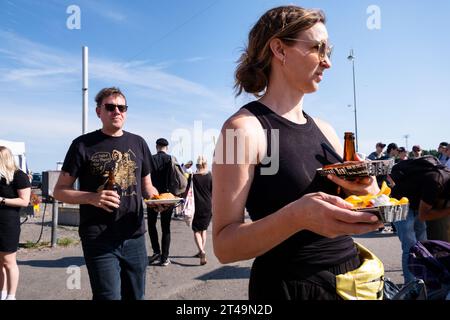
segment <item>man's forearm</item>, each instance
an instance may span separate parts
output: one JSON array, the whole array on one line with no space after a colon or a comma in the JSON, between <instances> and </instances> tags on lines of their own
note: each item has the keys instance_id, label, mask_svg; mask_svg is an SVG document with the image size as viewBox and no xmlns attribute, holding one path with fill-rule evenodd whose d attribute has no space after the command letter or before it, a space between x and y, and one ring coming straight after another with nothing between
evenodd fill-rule
<instances>
[{"instance_id":1,"label":"man's forearm","mask_svg":"<svg viewBox=\"0 0 450 320\"><path fill-rule=\"evenodd\" d=\"M92 197L93 193L92 192L80 191L69 188L65 189L66 188L63 188L59 189L55 189L54 191L54 195L55 199L59 200L59 201L70 204L91 204Z\"/></svg>"},{"instance_id":2,"label":"man's forearm","mask_svg":"<svg viewBox=\"0 0 450 320\"><path fill-rule=\"evenodd\" d=\"M419 210L419 216L420 220L424 221L428 221L437 219L445 217L450 215L450 206L449 208L437 209L432 209L426 212L420 212Z\"/></svg>"}]
</instances>

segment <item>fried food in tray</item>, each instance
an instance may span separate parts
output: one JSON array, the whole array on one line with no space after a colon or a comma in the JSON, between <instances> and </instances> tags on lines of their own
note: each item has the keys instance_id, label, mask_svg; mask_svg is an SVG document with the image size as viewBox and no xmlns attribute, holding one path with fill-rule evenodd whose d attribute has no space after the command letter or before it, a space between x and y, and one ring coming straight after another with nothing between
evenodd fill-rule
<instances>
[{"instance_id":1,"label":"fried food in tray","mask_svg":"<svg viewBox=\"0 0 450 320\"><path fill-rule=\"evenodd\" d=\"M390 197L391 189L387 186L386 182L383 182L380 192L376 195L371 195L361 196L351 195L344 200L354 205L353 210L369 212L376 214L383 222L392 222L401 220L405 220L409 209L409 200L405 197L403 197L399 200Z\"/></svg>"},{"instance_id":2,"label":"fried food in tray","mask_svg":"<svg viewBox=\"0 0 450 320\"><path fill-rule=\"evenodd\" d=\"M155 200L170 199L174 199L178 197L176 197L171 193L162 193L158 195L154 195L151 199L151 200Z\"/></svg>"},{"instance_id":3,"label":"fried food in tray","mask_svg":"<svg viewBox=\"0 0 450 320\"><path fill-rule=\"evenodd\" d=\"M162 194L152 196L152 198L150 199L144 199L145 203L150 204L177 204L183 200L182 198L177 197L171 193L160 193Z\"/></svg>"}]
</instances>

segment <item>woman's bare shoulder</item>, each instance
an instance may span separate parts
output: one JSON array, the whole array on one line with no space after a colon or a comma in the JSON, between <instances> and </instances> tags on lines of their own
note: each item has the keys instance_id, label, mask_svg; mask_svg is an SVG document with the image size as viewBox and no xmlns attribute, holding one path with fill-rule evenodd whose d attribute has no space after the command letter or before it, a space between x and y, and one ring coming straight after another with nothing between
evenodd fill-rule
<instances>
[{"instance_id":1,"label":"woman's bare shoulder","mask_svg":"<svg viewBox=\"0 0 450 320\"><path fill-rule=\"evenodd\" d=\"M236 129L239 128L246 129L250 128L256 124L259 124L259 122L253 113L246 109L241 108L240 110L239 110L228 118L225 122L223 126L225 128L232 128Z\"/></svg>"}]
</instances>

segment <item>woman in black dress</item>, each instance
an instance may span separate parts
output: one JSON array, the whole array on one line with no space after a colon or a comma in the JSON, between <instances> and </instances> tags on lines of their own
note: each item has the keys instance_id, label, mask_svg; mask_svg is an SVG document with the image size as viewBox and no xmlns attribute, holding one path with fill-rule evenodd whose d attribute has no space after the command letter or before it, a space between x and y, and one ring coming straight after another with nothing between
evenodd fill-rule
<instances>
[{"instance_id":1,"label":"woman in black dress","mask_svg":"<svg viewBox=\"0 0 450 320\"><path fill-rule=\"evenodd\" d=\"M19 214L20 208L28 206L30 200L31 186L28 176L16 166L13 156L10 150L4 146L0 146L0 261L1 271L0 276L1 300L14 300L19 278L19 270L16 261L16 252L18 247L20 232L20 218Z\"/></svg>"},{"instance_id":2,"label":"woman in black dress","mask_svg":"<svg viewBox=\"0 0 450 320\"><path fill-rule=\"evenodd\" d=\"M200 265L207 264L205 248L207 233L206 231L210 223L212 215L212 206L211 202L212 192L212 179L211 174L208 170L206 160L203 156L199 156L196 166L197 172L192 177L193 181L195 204L195 211L192 223L192 229L194 232L194 239L199 251L197 255L200 259Z\"/></svg>"}]
</instances>

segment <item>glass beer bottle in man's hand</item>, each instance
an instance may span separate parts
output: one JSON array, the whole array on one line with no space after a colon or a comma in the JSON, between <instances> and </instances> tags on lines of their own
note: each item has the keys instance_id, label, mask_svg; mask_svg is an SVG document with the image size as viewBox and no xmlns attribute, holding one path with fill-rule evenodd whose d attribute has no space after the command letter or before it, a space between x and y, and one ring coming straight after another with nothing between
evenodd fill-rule
<instances>
[{"instance_id":1,"label":"glass beer bottle in man's hand","mask_svg":"<svg viewBox=\"0 0 450 320\"><path fill-rule=\"evenodd\" d=\"M106 185L105 190L111 190L116 192L117 194L119 190L119 188L115 180L114 170L110 170L108 174L108 179ZM108 207L113 211L111 212L115 214L118 212L118 208L113 207Z\"/></svg>"}]
</instances>

